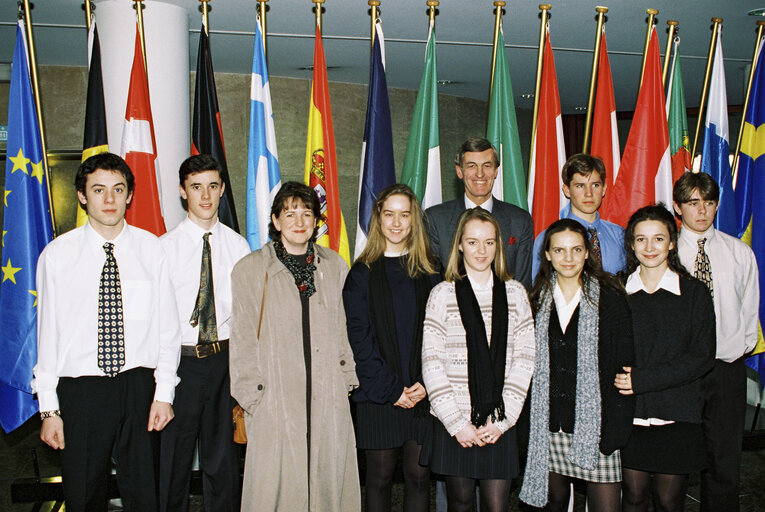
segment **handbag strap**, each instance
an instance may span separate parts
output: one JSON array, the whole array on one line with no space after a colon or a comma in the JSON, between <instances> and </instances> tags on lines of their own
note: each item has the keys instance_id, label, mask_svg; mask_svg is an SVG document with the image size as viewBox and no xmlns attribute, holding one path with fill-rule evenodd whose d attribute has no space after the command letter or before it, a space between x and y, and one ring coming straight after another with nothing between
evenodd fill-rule
<instances>
[{"instance_id":1,"label":"handbag strap","mask_svg":"<svg viewBox=\"0 0 765 512\"><path fill-rule=\"evenodd\" d=\"M265 272L263 291L262 295L260 311L258 328L257 333L257 338L259 341L260 335L262 322L264 310L266 294L266 288L268 280L268 274L269 273Z\"/></svg>"}]
</instances>

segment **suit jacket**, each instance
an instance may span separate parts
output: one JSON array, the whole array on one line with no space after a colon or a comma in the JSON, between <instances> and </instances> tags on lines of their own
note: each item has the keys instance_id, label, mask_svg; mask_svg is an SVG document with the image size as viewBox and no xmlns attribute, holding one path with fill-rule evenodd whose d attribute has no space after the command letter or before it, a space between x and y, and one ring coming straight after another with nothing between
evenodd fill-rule
<instances>
[{"instance_id":1,"label":"suit jacket","mask_svg":"<svg viewBox=\"0 0 765 512\"><path fill-rule=\"evenodd\" d=\"M516 206L494 198L492 214L498 221L505 249L507 269L512 275L514 279L522 283L528 291L531 285L531 275L532 253L534 239L532 220L528 212ZM466 210L464 195L456 199L428 208L425 212L425 223L433 252L441 259L442 265L446 267L453 236L456 230L460 215Z\"/></svg>"}]
</instances>

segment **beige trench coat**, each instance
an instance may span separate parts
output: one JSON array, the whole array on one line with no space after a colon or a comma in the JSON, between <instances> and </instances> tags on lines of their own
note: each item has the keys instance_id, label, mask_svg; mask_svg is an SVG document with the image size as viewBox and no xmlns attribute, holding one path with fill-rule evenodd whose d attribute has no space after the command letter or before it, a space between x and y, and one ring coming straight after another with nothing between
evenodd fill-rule
<instances>
[{"instance_id":1,"label":"beige trench coat","mask_svg":"<svg viewBox=\"0 0 765 512\"><path fill-rule=\"evenodd\" d=\"M348 391L357 384L352 353L348 342L341 291L348 270L346 263L334 252L316 245L315 293L309 301L312 379L310 483L310 510L308 501L306 395L306 378L303 348L301 308L299 294L292 275L276 257L273 246L270 242L263 249L250 254L237 263L232 272L233 306L230 351L231 394L246 411L246 429L248 438L242 504L242 511L327 512L357 512L360 508L360 492L355 440L348 399ZM257 339L262 302L266 303ZM266 272L268 276L264 300L263 290Z\"/></svg>"}]
</instances>

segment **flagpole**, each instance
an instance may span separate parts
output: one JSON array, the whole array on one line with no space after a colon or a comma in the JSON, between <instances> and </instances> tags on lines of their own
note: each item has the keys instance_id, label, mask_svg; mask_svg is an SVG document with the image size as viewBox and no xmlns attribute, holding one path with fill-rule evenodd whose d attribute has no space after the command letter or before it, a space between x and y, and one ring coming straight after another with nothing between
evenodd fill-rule
<instances>
[{"instance_id":1,"label":"flagpole","mask_svg":"<svg viewBox=\"0 0 765 512\"><path fill-rule=\"evenodd\" d=\"M587 154L590 141L592 117L592 112L594 100L597 74L600 54L603 29L605 13L608 13L608 7L600 6L596 6L597 18L597 24L590 85L586 115L583 147L582 152Z\"/></svg>"},{"instance_id":2,"label":"flagpole","mask_svg":"<svg viewBox=\"0 0 765 512\"><path fill-rule=\"evenodd\" d=\"M696 149L701 126L703 123L703 116L708 88L716 41L718 35L719 27L723 20L722 18L712 18L711 21L713 22L712 33L709 50L702 91L701 99L698 111L697 125L696 128L692 148L691 159L692 163L696 154Z\"/></svg>"},{"instance_id":3,"label":"flagpole","mask_svg":"<svg viewBox=\"0 0 765 512\"><path fill-rule=\"evenodd\" d=\"M43 115L40 96L36 57L32 29L30 0L24 0L23 5L29 60L29 66L31 73L31 79L40 134L43 163L46 180L49 205L52 225L54 234L56 231L53 202L52 200L47 152L44 130ZM20 10L23 7L19 5Z\"/></svg>"},{"instance_id":4,"label":"flagpole","mask_svg":"<svg viewBox=\"0 0 765 512\"><path fill-rule=\"evenodd\" d=\"M372 50L376 33L376 22L379 15L378 8L380 4L380 0L368 0L368 4L370 7L371 29L370 36L370 54Z\"/></svg>"},{"instance_id":5,"label":"flagpole","mask_svg":"<svg viewBox=\"0 0 765 512\"><path fill-rule=\"evenodd\" d=\"M261 29L263 49L264 50L264 54L267 62L266 34L266 15L267 7L266 2L269 0L258 0L258 4Z\"/></svg>"},{"instance_id":6,"label":"flagpole","mask_svg":"<svg viewBox=\"0 0 765 512\"><path fill-rule=\"evenodd\" d=\"M205 34L209 36L208 21L208 14L210 9L208 2L211 0L198 0L201 4L199 7L202 14L202 21Z\"/></svg>"},{"instance_id":7,"label":"flagpole","mask_svg":"<svg viewBox=\"0 0 765 512\"><path fill-rule=\"evenodd\" d=\"M145 75L148 83L148 69L146 57L145 40L143 17L143 0L134 0L134 7L137 13L137 21L138 25L140 42L144 66Z\"/></svg>"},{"instance_id":8,"label":"flagpole","mask_svg":"<svg viewBox=\"0 0 765 512\"><path fill-rule=\"evenodd\" d=\"M321 25L322 18L322 14L323 4L326 0L310 0L315 4L314 8L316 20L316 24L319 30L320 35L322 31L322 23Z\"/></svg>"},{"instance_id":9,"label":"flagpole","mask_svg":"<svg viewBox=\"0 0 765 512\"><path fill-rule=\"evenodd\" d=\"M747 111L756 64L760 48L761 40L765 26L765 20L757 20L757 38L755 44L749 77L747 85L743 108L740 127L732 168L732 186L735 191L737 181L738 167L738 163L742 141Z\"/></svg>"},{"instance_id":10,"label":"flagpole","mask_svg":"<svg viewBox=\"0 0 765 512\"><path fill-rule=\"evenodd\" d=\"M84 4L85 8L86 18L86 27L89 32L91 26L92 20L92 12L94 8L93 3L89 0L85 0Z\"/></svg>"},{"instance_id":11,"label":"flagpole","mask_svg":"<svg viewBox=\"0 0 765 512\"><path fill-rule=\"evenodd\" d=\"M498 49L498 38L501 25L501 20L504 13L503 7L507 4L505 1L498 0L493 3L495 7L495 19L493 43L493 49L491 67L489 98L491 98L492 90L494 81L495 67ZM504 48L502 48L503 52Z\"/></svg>"},{"instance_id":12,"label":"flagpole","mask_svg":"<svg viewBox=\"0 0 765 512\"><path fill-rule=\"evenodd\" d=\"M640 87L642 87L643 79L647 57L647 53L649 45L651 35L651 31L653 27L655 22L654 17L660 12L656 9L650 9L650 8L645 11L649 15L646 34L643 54L641 67L640 80Z\"/></svg>"},{"instance_id":13,"label":"flagpole","mask_svg":"<svg viewBox=\"0 0 765 512\"><path fill-rule=\"evenodd\" d=\"M679 22L675 20L667 20L668 30L668 34L667 45L665 53L662 74L662 84L666 84L666 80L668 73L670 58L671 49L674 42L674 36L677 26Z\"/></svg>"},{"instance_id":14,"label":"flagpole","mask_svg":"<svg viewBox=\"0 0 765 512\"><path fill-rule=\"evenodd\" d=\"M437 0L427 0L426 3L429 9L428 13L429 17L429 26L434 27L435 25L436 7L438 7L441 1Z\"/></svg>"},{"instance_id":15,"label":"flagpole","mask_svg":"<svg viewBox=\"0 0 765 512\"><path fill-rule=\"evenodd\" d=\"M544 49L546 28L549 17L550 4L540 4L538 8L542 11L540 14L540 30L538 50L538 57L534 98L534 105L532 122L531 143L529 163L530 169L529 176L531 176L531 166L534 158L535 144L535 138L539 105L539 96L541 84L542 69Z\"/></svg>"}]
</instances>

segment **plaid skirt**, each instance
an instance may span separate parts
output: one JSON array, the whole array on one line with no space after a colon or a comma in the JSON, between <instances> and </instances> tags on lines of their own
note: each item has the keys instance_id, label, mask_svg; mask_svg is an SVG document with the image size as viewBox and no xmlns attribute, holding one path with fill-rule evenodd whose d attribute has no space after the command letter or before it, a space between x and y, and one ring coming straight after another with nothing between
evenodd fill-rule
<instances>
[{"instance_id":1,"label":"plaid skirt","mask_svg":"<svg viewBox=\"0 0 765 512\"><path fill-rule=\"evenodd\" d=\"M594 470L586 470L569 461L566 456L570 450L573 434L562 432L550 432L549 454L550 458L550 472L584 480L588 482L601 483L613 483L622 481L622 476L620 454L618 450L608 456L599 452L598 464Z\"/></svg>"}]
</instances>

